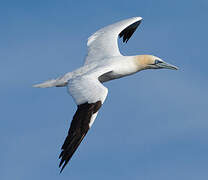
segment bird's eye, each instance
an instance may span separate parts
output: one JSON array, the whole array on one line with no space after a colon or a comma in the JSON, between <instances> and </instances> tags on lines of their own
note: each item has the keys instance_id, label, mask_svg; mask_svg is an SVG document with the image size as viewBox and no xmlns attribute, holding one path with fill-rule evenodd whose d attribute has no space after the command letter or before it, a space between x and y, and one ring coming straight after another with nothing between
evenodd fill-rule
<instances>
[{"instance_id":1,"label":"bird's eye","mask_svg":"<svg viewBox=\"0 0 208 180\"><path fill-rule=\"evenodd\" d=\"M163 62L159 60L155 60L155 64L158 64Z\"/></svg>"}]
</instances>

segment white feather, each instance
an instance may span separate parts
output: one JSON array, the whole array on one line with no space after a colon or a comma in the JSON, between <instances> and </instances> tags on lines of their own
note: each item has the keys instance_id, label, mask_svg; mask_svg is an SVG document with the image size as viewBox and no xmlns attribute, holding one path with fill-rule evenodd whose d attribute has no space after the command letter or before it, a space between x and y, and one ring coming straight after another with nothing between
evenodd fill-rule
<instances>
[{"instance_id":1,"label":"white feather","mask_svg":"<svg viewBox=\"0 0 208 180\"><path fill-rule=\"evenodd\" d=\"M71 96L72 96L78 106L79 105L87 102L90 103L94 103L98 101L100 101L103 103L107 95L108 91L108 89L101 84L98 80L99 79L95 78L85 75L87 76L81 76L73 79L68 82L68 90Z\"/></svg>"},{"instance_id":2,"label":"white feather","mask_svg":"<svg viewBox=\"0 0 208 180\"><path fill-rule=\"evenodd\" d=\"M101 29L96 32L91 36L88 39L87 45L88 47L88 54L85 61L85 64L88 64L95 61L99 61L105 58L113 57L117 56L121 56L118 46L118 42L117 41L119 33L127 27L135 22L142 20L142 18L140 17L133 17L116 23L105 27Z\"/></svg>"}]
</instances>

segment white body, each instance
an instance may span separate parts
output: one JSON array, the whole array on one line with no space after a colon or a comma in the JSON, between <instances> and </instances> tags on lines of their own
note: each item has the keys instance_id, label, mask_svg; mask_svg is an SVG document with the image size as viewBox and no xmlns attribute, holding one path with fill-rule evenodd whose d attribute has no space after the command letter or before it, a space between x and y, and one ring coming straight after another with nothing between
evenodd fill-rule
<instances>
[{"instance_id":1,"label":"white body","mask_svg":"<svg viewBox=\"0 0 208 180\"><path fill-rule=\"evenodd\" d=\"M34 85L34 87L43 87L41 88L50 87L58 87L67 86L68 91L75 101L77 105L87 102L92 103L99 101L99 100L103 103L107 95L108 90L101 83L114 79L129 75L136 72L140 69L136 60L135 56L125 56L121 55L119 50L117 41L118 37L123 30L128 27L135 23L139 23L143 19L140 17L134 17L129 19L121 21L103 28L94 33L93 35L88 38L87 47L88 45L88 54L86 58L84 66L66 74L62 77L56 79L50 80L40 84ZM97 113L93 115L93 119L95 119ZM134 31L137 29L133 26ZM90 126L93 125L91 121Z\"/></svg>"},{"instance_id":2,"label":"white body","mask_svg":"<svg viewBox=\"0 0 208 180\"><path fill-rule=\"evenodd\" d=\"M118 36L123 38L123 42L127 42L141 22L142 18L140 17L136 17L127 19L103 28L99 30L89 37L87 44L88 48L88 54L83 66L71 72L70 72L59 78L47 81L43 83L35 85L34 87L58 87L67 86L69 93L73 98L78 107L77 111L74 116L66 139L62 147L62 151L60 155L61 161L59 167L62 167L61 172L68 162L86 134L88 130L92 125L98 113L98 111L105 100L108 90L102 83L108 81L130 75L144 69L157 69L162 68L177 69L177 67L166 63L159 58L151 55L128 56L124 56L120 53L117 42Z\"/></svg>"}]
</instances>

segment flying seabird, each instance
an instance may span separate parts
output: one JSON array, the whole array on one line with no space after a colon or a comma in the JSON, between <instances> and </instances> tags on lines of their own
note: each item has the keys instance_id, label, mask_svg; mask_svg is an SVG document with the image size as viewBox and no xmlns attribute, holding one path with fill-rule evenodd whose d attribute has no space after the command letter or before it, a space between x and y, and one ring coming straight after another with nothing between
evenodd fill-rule
<instances>
[{"instance_id":1,"label":"flying seabird","mask_svg":"<svg viewBox=\"0 0 208 180\"><path fill-rule=\"evenodd\" d=\"M44 88L51 87L61 87L66 86L70 95L72 96L77 106L77 110L73 118L66 138L62 147L62 151L59 157L61 159L59 166L62 172L64 168L67 164L83 139L92 125L97 115L99 110L104 102L108 93L108 89L102 83L115 79L130 75L145 69L163 69L161 68L177 70L177 67L167 63L155 56L151 55L123 56L119 51L117 39L119 38L123 38L123 43L127 43L130 38L142 21L142 17L133 17L102 28L89 37L87 42L88 52L83 66L56 79L49 80L42 83L34 85L34 87Z\"/></svg>"}]
</instances>

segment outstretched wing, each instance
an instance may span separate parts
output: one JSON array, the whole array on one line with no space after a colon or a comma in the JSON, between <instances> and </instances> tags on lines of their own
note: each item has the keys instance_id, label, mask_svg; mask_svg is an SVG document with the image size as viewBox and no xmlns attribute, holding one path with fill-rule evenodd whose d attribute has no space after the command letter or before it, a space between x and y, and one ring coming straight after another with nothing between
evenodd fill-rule
<instances>
[{"instance_id":1,"label":"outstretched wing","mask_svg":"<svg viewBox=\"0 0 208 180\"><path fill-rule=\"evenodd\" d=\"M85 136L92 125L97 115L98 111L102 105L107 95L108 91L97 79L86 77L80 77L69 81L68 86L69 93L71 94L76 103L78 107L76 112L71 123L71 125L69 129L68 134L62 146L62 151L59 157L61 160L59 166L60 168L61 166L61 172L62 172L64 168L69 161L81 142Z\"/></svg>"},{"instance_id":2,"label":"outstretched wing","mask_svg":"<svg viewBox=\"0 0 208 180\"><path fill-rule=\"evenodd\" d=\"M140 17L134 17L116 23L105 27L101 29L96 32L91 36L88 39L87 45L88 47L88 54L86 58L85 63L86 64L105 58L107 58L115 56L119 56L121 55L118 47L118 43L117 41L119 35L119 39L123 37L123 42L127 42L135 31L141 22L142 18Z\"/></svg>"}]
</instances>

